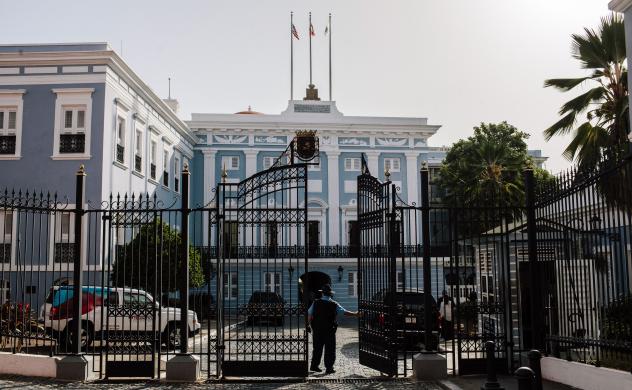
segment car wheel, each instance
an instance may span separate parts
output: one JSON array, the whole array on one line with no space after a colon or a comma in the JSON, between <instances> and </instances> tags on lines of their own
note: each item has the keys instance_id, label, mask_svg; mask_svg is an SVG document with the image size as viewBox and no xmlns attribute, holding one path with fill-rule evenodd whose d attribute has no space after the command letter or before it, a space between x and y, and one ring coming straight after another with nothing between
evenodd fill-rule
<instances>
[{"instance_id":1,"label":"car wheel","mask_svg":"<svg viewBox=\"0 0 632 390\"><path fill-rule=\"evenodd\" d=\"M182 339L181 334L180 324L176 322L172 322L168 324L167 328L163 337L164 342L168 349L175 349L180 348Z\"/></svg>"},{"instance_id":2,"label":"car wheel","mask_svg":"<svg viewBox=\"0 0 632 390\"><path fill-rule=\"evenodd\" d=\"M81 327L80 342L80 349L84 350L92 344L94 336L94 333L91 325L84 322ZM68 323L66 331L66 339L70 348L74 347L76 340L76 328L74 323Z\"/></svg>"}]
</instances>

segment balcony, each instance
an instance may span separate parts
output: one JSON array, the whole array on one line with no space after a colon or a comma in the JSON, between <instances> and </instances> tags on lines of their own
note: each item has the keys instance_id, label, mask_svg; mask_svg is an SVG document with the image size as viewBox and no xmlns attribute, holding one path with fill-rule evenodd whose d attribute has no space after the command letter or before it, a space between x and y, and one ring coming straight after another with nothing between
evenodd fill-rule
<instances>
[{"instance_id":1,"label":"balcony","mask_svg":"<svg viewBox=\"0 0 632 390\"><path fill-rule=\"evenodd\" d=\"M4 243L0 244L0 264L9 264L11 259L11 255L12 247L11 243Z\"/></svg>"},{"instance_id":2,"label":"balcony","mask_svg":"<svg viewBox=\"0 0 632 390\"><path fill-rule=\"evenodd\" d=\"M124 157L125 149L123 145L117 144L116 147L116 161L122 164L124 163Z\"/></svg>"},{"instance_id":3,"label":"balcony","mask_svg":"<svg viewBox=\"0 0 632 390\"><path fill-rule=\"evenodd\" d=\"M0 136L0 155L14 155L16 152L16 136L14 135L9 135L7 136Z\"/></svg>"},{"instance_id":4,"label":"balcony","mask_svg":"<svg viewBox=\"0 0 632 390\"><path fill-rule=\"evenodd\" d=\"M60 134L59 154L76 154L85 152L85 134Z\"/></svg>"},{"instance_id":5,"label":"balcony","mask_svg":"<svg viewBox=\"0 0 632 390\"><path fill-rule=\"evenodd\" d=\"M355 245L347 246L338 245L332 246L315 245L301 246L296 245L294 246L229 246L225 247L223 257L228 258L242 258L246 259L251 258L257 259L262 258L300 258L305 256L306 249L309 258L358 258L360 247ZM421 258L423 255L423 247L420 245L406 245L395 251L396 256L401 257L403 252L404 257L416 257ZM378 245L364 248L364 256L387 257L390 255L387 247ZM432 257L450 256L448 247L433 246L430 251ZM217 257L217 247L214 246L206 247L199 246L198 249L206 256Z\"/></svg>"},{"instance_id":6,"label":"balcony","mask_svg":"<svg viewBox=\"0 0 632 390\"><path fill-rule=\"evenodd\" d=\"M55 243L54 260L55 263L73 263L74 261L75 247L75 243Z\"/></svg>"},{"instance_id":7,"label":"balcony","mask_svg":"<svg viewBox=\"0 0 632 390\"><path fill-rule=\"evenodd\" d=\"M136 172L142 172L142 157L138 155L135 155L135 161L134 168Z\"/></svg>"}]
</instances>

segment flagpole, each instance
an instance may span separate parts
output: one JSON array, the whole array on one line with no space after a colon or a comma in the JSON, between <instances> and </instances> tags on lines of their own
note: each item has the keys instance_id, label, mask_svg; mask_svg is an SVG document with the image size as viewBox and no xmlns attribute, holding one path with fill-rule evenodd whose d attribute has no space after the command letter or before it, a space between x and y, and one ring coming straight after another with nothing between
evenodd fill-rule
<instances>
[{"instance_id":1,"label":"flagpole","mask_svg":"<svg viewBox=\"0 0 632 390\"><path fill-rule=\"evenodd\" d=\"M331 47L331 41L332 43L331 37L332 33L331 28L331 13L329 13L329 100L333 102L332 95L332 67L331 52L332 54Z\"/></svg>"},{"instance_id":2,"label":"flagpole","mask_svg":"<svg viewBox=\"0 0 632 390\"><path fill-rule=\"evenodd\" d=\"M310 68L309 66L310 72L310 85L312 85L313 84L312 79L312 29L311 12L309 12L309 56Z\"/></svg>"},{"instance_id":3,"label":"flagpole","mask_svg":"<svg viewBox=\"0 0 632 390\"><path fill-rule=\"evenodd\" d=\"M292 30L293 24L293 12L291 12L291 16L290 33L289 35L291 44L291 68L290 93L290 100L293 101L293 34Z\"/></svg>"}]
</instances>

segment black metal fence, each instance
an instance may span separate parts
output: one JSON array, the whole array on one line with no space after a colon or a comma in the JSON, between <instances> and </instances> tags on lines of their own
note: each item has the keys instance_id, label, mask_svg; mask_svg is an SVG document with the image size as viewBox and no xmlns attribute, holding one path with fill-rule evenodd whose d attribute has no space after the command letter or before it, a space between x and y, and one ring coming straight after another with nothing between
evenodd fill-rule
<instances>
[{"instance_id":1,"label":"black metal fence","mask_svg":"<svg viewBox=\"0 0 632 390\"><path fill-rule=\"evenodd\" d=\"M535 178L534 171L512 172L525 196L516 197L500 188L488 191L487 196L474 202L429 203L433 196L427 170L421 170L421 205L402 201L394 184L376 181L365 165L358 181L358 200L362 250L360 256L360 308L366 315L360 323L360 356L366 364L389 374L408 375L413 355L426 348L446 355L449 372L461 374L480 373L485 371L485 342L495 341L495 364L500 372L510 372L520 366L525 352L535 348L549 355L570 360L628 370L632 369L632 318L630 312L632 289L632 237L631 233L632 203L632 156L626 148L606 153L598 166L589 172L570 171L553 178Z\"/></svg>"}]
</instances>

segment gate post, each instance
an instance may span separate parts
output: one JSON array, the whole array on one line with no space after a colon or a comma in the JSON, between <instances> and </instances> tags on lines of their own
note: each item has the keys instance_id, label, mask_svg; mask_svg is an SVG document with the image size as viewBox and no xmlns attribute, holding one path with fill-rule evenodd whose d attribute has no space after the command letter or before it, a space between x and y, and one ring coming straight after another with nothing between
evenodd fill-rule
<instances>
[{"instance_id":1,"label":"gate post","mask_svg":"<svg viewBox=\"0 0 632 390\"><path fill-rule=\"evenodd\" d=\"M528 250L530 302L531 348L541 350L543 346L539 345L540 341L539 333L541 328L537 323L538 317L536 314L536 302L541 302L540 298L536 300L537 291L537 280L535 271L537 264L537 232L535 206L535 187L534 170L530 166L524 173L524 179L526 198L527 236L527 242Z\"/></svg>"},{"instance_id":2,"label":"gate post","mask_svg":"<svg viewBox=\"0 0 632 390\"><path fill-rule=\"evenodd\" d=\"M424 295L424 330L425 336L424 345L424 351L418 354L413 357L413 371L415 379L422 380L441 379L447 377L447 362L446 357L433 351L431 347L433 342L432 337L433 322L432 315L431 264L430 239L430 231L429 227L430 221L429 180L429 171L426 163L424 162L420 170L421 178L421 200L422 222L423 267Z\"/></svg>"},{"instance_id":3,"label":"gate post","mask_svg":"<svg viewBox=\"0 0 632 390\"><path fill-rule=\"evenodd\" d=\"M66 380L83 381L87 379L88 375L88 363L82 353L81 339L82 327L82 287L83 283L82 244L82 233L83 229L82 222L85 212L84 208L85 196L85 181L86 173L84 165L82 164L76 174L76 185L74 217L75 227L74 234L73 257L73 293L74 299L72 311L74 312L73 321L69 322L67 326L71 327L67 333L71 338L72 354L65 357L57 362L57 378Z\"/></svg>"},{"instance_id":4,"label":"gate post","mask_svg":"<svg viewBox=\"0 0 632 390\"><path fill-rule=\"evenodd\" d=\"M182 268L179 272L181 277L179 293L180 297L180 317L179 321L180 329L180 352L166 363L166 376L167 380L191 382L197 381L200 371L199 359L189 353L188 348L189 323L188 318L189 310L189 215L190 211L189 206L189 195L190 173L188 164L185 164L181 176L182 189L181 212L181 219L182 251L181 255L182 263Z\"/></svg>"},{"instance_id":5,"label":"gate post","mask_svg":"<svg viewBox=\"0 0 632 390\"><path fill-rule=\"evenodd\" d=\"M422 237L423 259L424 304L424 312L425 344L424 348L426 352L431 351L432 339L432 308L431 285L431 262L429 226L430 222L429 182L429 171L425 163L421 169L421 196L422 218Z\"/></svg>"}]
</instances>

